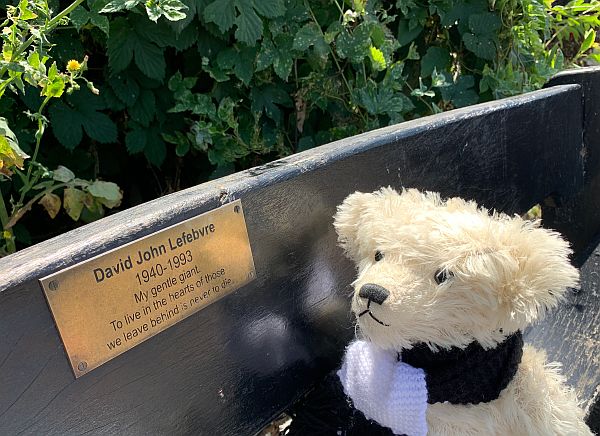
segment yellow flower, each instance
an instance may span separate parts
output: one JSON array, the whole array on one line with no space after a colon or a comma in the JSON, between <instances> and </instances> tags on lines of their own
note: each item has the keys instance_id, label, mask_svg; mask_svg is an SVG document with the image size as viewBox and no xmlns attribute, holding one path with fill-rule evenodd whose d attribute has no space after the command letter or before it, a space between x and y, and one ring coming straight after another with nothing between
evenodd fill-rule
<instances>
[{"instance_id":1,"label":"yellow flower","mask_svg":"<svg viewBox=\"0 0 600 436\"><path fill-rule=\"evenodd\" d=\"M12 33L12 29L9 27L5 27L2 29L2 33L5 35L10 35Z\"/></svg>"},{"instance_id":2,"label":"yellow flower","mask_svg":"<svg viewBox=\"0 0 600 436\"><path fill-rule=\"evenodd\" d=\"M70 72L76 72L80 70L82 65L76 60L69 60L67 64L67 70Z\"/></svg>"}]
</instances>

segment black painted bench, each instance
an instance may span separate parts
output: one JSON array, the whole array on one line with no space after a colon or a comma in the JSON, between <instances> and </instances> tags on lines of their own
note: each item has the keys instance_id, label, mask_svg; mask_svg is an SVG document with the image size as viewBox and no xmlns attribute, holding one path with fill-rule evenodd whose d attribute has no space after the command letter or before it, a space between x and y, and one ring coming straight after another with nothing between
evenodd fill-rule
<instances>
[{"instance_id":1,"label":"black painted bench","mask_svg":"<svg viewBox=\"0 0 600 436\"><path fill-rule=\"evenodd\" d=\"M0 260L0 434L254 434L289 407L338 364L345 345L354 334L347 293L355 271L339 250L331 223L336 204L354 190L370 191L384 185L416 187L474 199L486 206L510 213L522 213L538 202L542 206L545 225L562 231L572 242L583 273L583 285L558 312L526 333L526 340L546 349L551 359L562 361L568 378L590 411L600 382L600 252L594 239L600 228L600 69L586 69L557 76L546 89L512 98L448 112L359 135L152 201L106 218ZM252 282L76 380L37 279L236 199L242 201L257 274Z\"/></svg>"}]
</instances>

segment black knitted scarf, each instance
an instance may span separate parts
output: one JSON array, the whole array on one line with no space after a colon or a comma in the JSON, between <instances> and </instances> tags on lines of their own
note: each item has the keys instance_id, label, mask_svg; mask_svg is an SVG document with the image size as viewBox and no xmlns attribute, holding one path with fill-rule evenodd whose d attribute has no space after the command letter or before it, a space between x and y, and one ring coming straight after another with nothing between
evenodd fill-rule
<instances>
[{"instance_id":1,"label":"black knitted scarf","mask_svg":"<svg viewBox=\"0 0 600 436\"><path fill-rule=\"evenodd\" d=\"M401 360L411 366L421 368L425 371L428 394L428 403L447 402L454 404L476 404L497 399L501 391L509 384L516 372L522 356L523 342L521 332L517 331L496 347L491 349L484 349L478 342L473 342L463 349L456 347L435 352L431 351L426 344L416 344L411 350L404 350L401 354Z\"/></svg>"}]
</instances>

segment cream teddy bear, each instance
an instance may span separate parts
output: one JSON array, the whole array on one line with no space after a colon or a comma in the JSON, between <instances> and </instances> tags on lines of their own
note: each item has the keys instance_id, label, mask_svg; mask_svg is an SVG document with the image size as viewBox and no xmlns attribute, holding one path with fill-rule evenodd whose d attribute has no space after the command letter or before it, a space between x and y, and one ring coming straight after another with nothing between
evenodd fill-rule
<instances>
[{"instance_id":1,"label":"cream teddy bear","mask_svg":"<svg viewBox=\"0 0 600 436\"><path fill-rule=\"evenodd\" d=\"M340 386L332 389L344 394L350 411L340 412L340 407L329 415L340 420L336 425L338 434L477 435L591 435L573 390L567 387L555 364L546 363L544 353L522 343L521 331L560 302L567 288L578 285L578 272L569 262L570 248L558 233L539 227L539 223L488 211L460 198L442 200L438 194L408 189L399 193L389 187L372 193L353 193L339 206L333 222L341 245L357 266L358 275L353 284L352 309L357 319L358 338L348 346L341 367L334 377Z\"/></svg>"}]
</instances>

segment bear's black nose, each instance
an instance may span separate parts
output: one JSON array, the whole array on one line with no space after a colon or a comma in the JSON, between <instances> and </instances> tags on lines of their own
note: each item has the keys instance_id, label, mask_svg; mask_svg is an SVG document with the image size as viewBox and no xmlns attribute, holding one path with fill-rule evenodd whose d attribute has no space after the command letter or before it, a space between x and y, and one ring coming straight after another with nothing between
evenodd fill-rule
<instances>
[{"instance_id":1,"label":"bear's black nose","mask_svg":"<svg viewBox=\"0 0 600 436\"><path fill-rule=\"evenodd\" d=\"M389 296L389 291L380 285L368 283L363 285L360 289L359 293L359 297L364 298L381 305Z\"/></svg>"}]
</instances>

